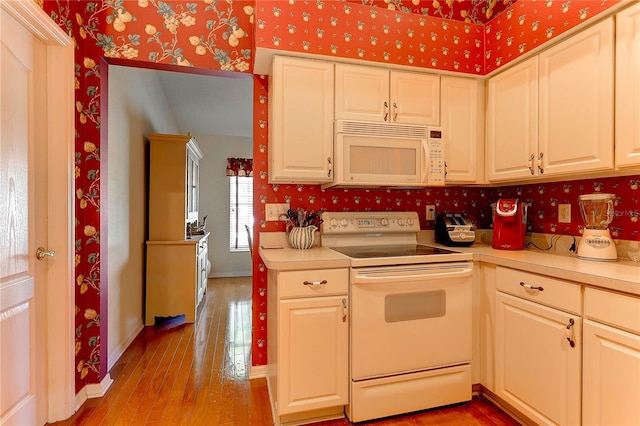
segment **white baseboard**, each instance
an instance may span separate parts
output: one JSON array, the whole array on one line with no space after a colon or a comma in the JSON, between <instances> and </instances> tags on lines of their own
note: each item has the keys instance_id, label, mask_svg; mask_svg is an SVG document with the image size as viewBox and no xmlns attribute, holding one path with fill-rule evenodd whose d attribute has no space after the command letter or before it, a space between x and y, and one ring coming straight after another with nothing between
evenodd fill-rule
<instances>
[{"instance_id":1,"label":"white baseboard","mask_svg":"<svg viewBox=\"0 0 640 426\"><path fill-rule=\"evenodd\" d=\"M105 395L108 390L113 383L113 380L108 372L99 384L88 384L81 389L76 395L75 402L75 412L89 399L94 398L99 398Z\"/></svg>"},{"instance_id":2,"label":"white baseboard","mask_svg":"<svg viewBox=\"0 0 640 426\"><path fill-rule=\"evenodd\" d=\"M141 319L139 323L126 338L113 352L108 354L108 360L107 369L109 372L124 353L129 346L142 330L144 326Z\"/></svg>"},{"instance_id":3,"label":"white baseboard","mask_svg":"<svg viewBox=\"0 0 640 426\"><path fill-rule=\"evenodd\" d=\"M261 365L257 366L250 366L250 370L249 379L261 378L267 376L267 366L265 365Z\"/></svg>"}]
</instances>

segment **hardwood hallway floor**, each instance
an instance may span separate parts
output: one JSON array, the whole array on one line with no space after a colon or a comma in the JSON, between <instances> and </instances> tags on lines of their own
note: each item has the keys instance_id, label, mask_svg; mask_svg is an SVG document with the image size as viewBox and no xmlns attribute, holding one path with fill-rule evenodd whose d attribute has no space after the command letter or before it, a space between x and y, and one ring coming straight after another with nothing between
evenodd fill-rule
<instances>
[{"instance_id":1,"label":"hardwood hallway floor","mask_svg":"<svg viewBox=\"0 0 640 426\"><path fill-rule=\"evenodd\" d=\"M251 277L239 278L209 279L208 291L196 324L184 324L173 328L145 327L109 373L114 381L105 397L88 400L73 417L56 425L145 425L149 426L172 425L246 425L271 426L271 412L265 378L249 380L251 341ZM473 402L437 410L432 410L361 424L390 425L518 425L514 421L483 398L474 398ZM347 420L319 423L326 425L347 425Z\"/></svg>"}]
</instances>

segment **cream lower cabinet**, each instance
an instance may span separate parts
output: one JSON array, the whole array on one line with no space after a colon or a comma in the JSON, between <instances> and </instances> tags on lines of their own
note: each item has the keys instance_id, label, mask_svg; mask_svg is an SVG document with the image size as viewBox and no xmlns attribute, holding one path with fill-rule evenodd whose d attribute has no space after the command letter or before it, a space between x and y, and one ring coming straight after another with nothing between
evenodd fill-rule
<instances>
[{"instance_id":1,"label":"cream lower cabinet","mask_svg":"<svg viewBox=\"0 0 640 426\"><path fill-rule=\"evenodd\" d=\"M584 425L640 425L640 297L633 296L587 287L585 291L585 316L583 332L584 339L583 352L583 401L582 408Z\"/></svg>"},{"instance_id":2,"label":"cream lower cabinet","mask_svg":"<svg viewBox=\"0 0 640 426\"><path fill-rule=\"evenodd\" d=\"M325 183L333 181L333 134L334 112L334 63L315 60L275 56L269 81L269 145L268 154L269 162L268 179L269 183Z\"/></svg>"},{"instance_id":3,"label":"cream lower cabinet","mask_svg":"<svg viewBox=\"0 0 640 426\"><path fill-rule=\"evenodd\" d=\"M640 58L640 9L640 2L626 9L616 15L616 81L615 100L616 104L615 111L615 165L619 168L633 167L640 168L640 110Z\"/></svg>"},{"instance_id":4,"label":"cream lower cabinet","mask_svg":"<svg viewBox=\"0 0 640 426\"><path fill-rule=\"evenodd\" d=\"M328 269L300 271L268 271L268 360L267 371L269 391L275 425L292 423L299 424L315 422L323 419L341 417L348 402L348 326L349 322L348 283L348 269Z\"/></svg>"},{"instance_id":5,"label":"cream lower cabinet","mask_svg":"<svg viewBox=\"0 0 640 426\"><path fill-rule=\"evenodd\" d=\"M184 314L186 323L192 323L196 321L198 308L205 294L207 281L206 270L206 264L208 252L208 234L187 240L173 241L147 241L146 293L145 316L145 325L155 325L155 316L162 317L178 316Z\"/></svg>"},{"instance_id":6,"label":"cream lower cabinet","mask_svg":"<svg viewBox=\"0 0 640 426\"><path fill-rule=\"evenodd\" d=\"M496 271L496 309L495 394L528 418L539 424L578 425L581 421L581 340L582 336L580 310L581 302L580 285L566 282L525 272L498 267ZM578 311L573 314L559 308Z\"/></svg>"}]
</instances>

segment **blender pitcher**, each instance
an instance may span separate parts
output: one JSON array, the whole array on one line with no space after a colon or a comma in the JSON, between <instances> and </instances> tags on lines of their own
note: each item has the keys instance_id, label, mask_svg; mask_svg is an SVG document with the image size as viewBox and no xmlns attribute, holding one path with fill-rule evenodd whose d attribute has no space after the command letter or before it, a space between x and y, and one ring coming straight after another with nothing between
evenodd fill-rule
<instances>
[{"instance_id":1,"label":"blender pitcher","mask_svg":"<svg viewBox=\"0 0 640 426\"><path fill-rule=\"evenodd\" d=\"M613 221L614 215L614 206L613 202L615 198L614 194L595 193L580 195L578 199L581 215L585 223L585 227L582 238L579 244L577 253L580 258L592 260L617 260L617 251L615 245L608 229L608 225Z\"/></svg>"}]
</instances>

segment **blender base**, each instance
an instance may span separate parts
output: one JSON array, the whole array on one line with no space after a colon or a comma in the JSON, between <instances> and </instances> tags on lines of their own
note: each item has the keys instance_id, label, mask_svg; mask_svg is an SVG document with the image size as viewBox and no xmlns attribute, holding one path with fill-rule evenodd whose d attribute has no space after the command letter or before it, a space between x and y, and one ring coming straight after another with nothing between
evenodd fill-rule
<instances>
[{"instance_id":1,"label":"blender base","mask_svg":"<svg viewBox=\"0 0 640 426\"><path fill-rule=\"evenodd\" d=\"M605 261L617 261L617 249L608 229L585 229L581 240L578 246L577 253L578 258L586 260Z\"/></svg>"}]
</instances>

